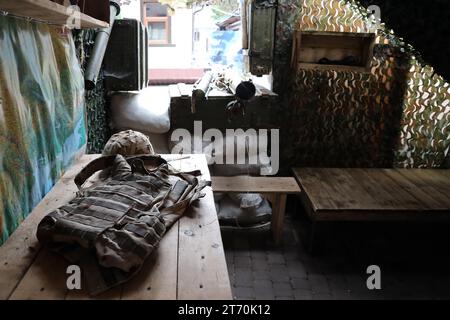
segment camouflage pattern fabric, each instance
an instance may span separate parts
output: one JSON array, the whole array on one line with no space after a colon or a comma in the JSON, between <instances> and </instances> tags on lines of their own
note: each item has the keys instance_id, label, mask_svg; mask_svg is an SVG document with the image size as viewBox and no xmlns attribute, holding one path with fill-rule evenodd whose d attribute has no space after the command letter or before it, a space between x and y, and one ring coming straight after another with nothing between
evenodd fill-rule
<instances>
[{"instance_id":1,"label":"camouflage pattern fabric","mask_svg":"<svg viewBox=\"0 0 450 320\"><path fill-rule=\"evenodd\" d=\"M377 26L366 10L355 1L345 0L279 0L275 53L274 74L275 91L280 94L288 128L281 131L284 154L282 163L286 166L394 167L415 168L437 168L447 166L450 146L450 88L448 83L429 66L423 63L415 50L383 24ZM354 72L301 70L288 72L293 33L295 29L302 30L359 32L377 31L377 44L370 74L363 74Z\"/></svg>"},{"instance_id":2,"label":"camouflage pattern fabric","mask_svg":"<svg viewBox=\"0 0 450 320\"><path fill-rule=\"evenodd\" d=\"M94 295L125 282L137 273L145 260L158 245L165 232L181 217L192 202L203 196L201 192L208 182L196 179L200 172L181 173L173 171L165 160L158 156L147 155L124 157L120 155L100 157L93 161L76 176L75 181L80 190L76 198L66 205L48 214L39 224L37 234L39 241L51 249L60 253L73 263L80 265L90 294ZM81 186L94 172L112 166L111 177L86 189Z\"/></svg>"},{"instance_id":3,"label":"camouflage pattern fabric","mask_svg":"<svg viewBox=\"0 0 450 320\"><path fill-rule=\"evenodd\" d=\"M108 124L110 122L109 115L107 111L107 106L106 91L104 87L104 76L103 67L101 67L96 84L94 89L85 91L86 124L87 128L87 140L86 153L91 154L100 154L106 142L111 135L111 130ZM95 38L97 33L97 29L84 29L78 30L74 29L72 32L74 35L74 40L78 58L79 59L82 71L85 72L86 69L95 44Z\"/></svg>"}]
</instances>

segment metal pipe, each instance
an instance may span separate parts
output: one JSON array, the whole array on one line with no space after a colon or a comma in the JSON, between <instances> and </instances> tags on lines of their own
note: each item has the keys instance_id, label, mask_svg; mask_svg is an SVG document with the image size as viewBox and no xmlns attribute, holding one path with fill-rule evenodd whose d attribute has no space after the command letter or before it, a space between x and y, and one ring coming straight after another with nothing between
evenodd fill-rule
<instances>
[{"instance_id":1,"label":"metal pipe","mask_svg":"<svg viewBox=\"0 0 450 320\"><path fill-rule=\"evenodd\" d=\"M87 67L85 71L85 86L86 90L90 90L94 89L97 81L100 70L106 50L115 19L120 13L120 8L119 4L113 1L110 1L110 20L109 27L100 29L97 33L96 36L94 47L91 53L89 61Z\"/></svg>"},{"instance_id":2,"label":"metal pipe","mask_svg":"<svg viewBox=\"0 0 450 320\"><path fill-rule=\"evenodd\" d=\"M200 101L204 100L208 91L211 82L213 77L213 73L211 71L207 71L203 76L194 86L192 93L191 100L191 112L194 113L196 112L196 106Z\"/></svg>"},{"instance_id":3,"label":"metal pipe","mask_svg":"<svg viewBox=\"0 0 450 320\"><path fill-rule=\"evenodd\" d=\"M202 100L205 99L206 92L207 92L213 77L213 73L211 71L207 71L202 77L194 86L192 94L192 96L198 99L198 100Z\"/></svg>"}]
</instances>

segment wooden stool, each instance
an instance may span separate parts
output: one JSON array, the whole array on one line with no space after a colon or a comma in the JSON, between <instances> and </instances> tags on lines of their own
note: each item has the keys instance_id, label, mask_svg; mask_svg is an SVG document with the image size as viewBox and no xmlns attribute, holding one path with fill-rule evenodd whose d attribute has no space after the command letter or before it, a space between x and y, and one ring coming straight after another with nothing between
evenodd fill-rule
<instances>
[{"instance_id":1,"label":"wooden stool","mask_svg":"<svg viewBox=\"0 0 450 320\"><path fill-rule=\"evenodd\" d=\"M299 194L301 190L294 177L262 177L240 176L225 177L223 176L212 176L212 186L214 192L237 193L260 193L265 195L272 202L273 206L272 220L271 227L275 243L280 243L283 227L285 213L287 194Z\"/></svg>"}]
</instances>

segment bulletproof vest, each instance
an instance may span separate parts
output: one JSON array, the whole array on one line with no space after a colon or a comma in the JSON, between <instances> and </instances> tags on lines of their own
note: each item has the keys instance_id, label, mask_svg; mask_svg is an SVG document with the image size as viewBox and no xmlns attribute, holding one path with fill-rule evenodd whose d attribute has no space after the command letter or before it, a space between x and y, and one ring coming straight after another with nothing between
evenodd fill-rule
<instances>
[{"instance_id":1,"label":"bulletproof vest","mask_svg":"<svg viewBox=\"0 0 450 320\"><path fill-rule=\"evenodd\" d=\"M199 171L184 173L173 170L167 162L159 156L145 155L124 157L120 155L100 157L89 164L74 178L79 190L75 198L67 204L48 214L38 225L37 237L41 243L64 256L72 263L81 267L87 289L92 296L131 279L140 269L145 259L153 252L168 229L181 217L192 202L205 195L200 192L209 182L197 179ZM89 187L82 186L95 172L103 169L109 171L107 178Z\"/></svg>"}]
</instances>

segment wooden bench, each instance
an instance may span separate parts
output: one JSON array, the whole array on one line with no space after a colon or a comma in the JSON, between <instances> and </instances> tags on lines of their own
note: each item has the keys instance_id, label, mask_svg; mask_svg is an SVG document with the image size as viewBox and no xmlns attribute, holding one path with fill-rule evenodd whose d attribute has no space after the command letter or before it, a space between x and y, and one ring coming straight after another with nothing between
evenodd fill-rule
<instances>
[{"instance_id":1,"label":"wooden bench","mask_svg":"<svg viewBox=\"0 0 450 320\"><path fill-rule=\"evenodd\" d=\"M166 234L158 247L147 260L139 274L125 284L114 288L96 297L98 299L216 299L223 300L232 299L230 284L217 215L215 208L212 190L209 186L205 191L206 196L194 204L185 215ZM0 248L0 299L90 299L84 290L68 290L66 286L67 275L66 270L68 263L61 257L41 247L35 236L37 225L46 214L71 200L74 196L77 189L73 181L74 177L84 166L99 155L84 155L78 163L68 170L65 174L4 244ZM177 169L186 171L200 169L204 179L210 180L206 159L204 155L189 155L189 158L171 161L171 165ZM162 157L169 159L177 156L168 155Z\"/></svg>"},{"instance_id":2,"label":"wooden bench","mask_svg":"<svg viewBox=\"0 0 450 320\"><path fill-rule=\"evenodd\" d=\"M450 170L425 169L342 169L320 168L293 168L294 174L303 191L301 195L302 202L310 218L313 222L313 232L310 240L312 244L316 226L316 222L333 221L431 221L450 220Z\"/></svg>"},{"instance_id":3,"label":"wooden bench","mask_svg":"<svg viewBox=\"0 0 450 320\"><path fill-rule=\"evenodd\" d=\"M301 191L299 186L294 178L290 177L262 177L240 176L225 177L223 176L212 176L212 187L214 192L239 193L261 193L268 197L271 201L273 205L273 209L271 227L275 243L279 243L282 235L286 204L287 194L299 194Z\"/></svg>"}]
</instances>

